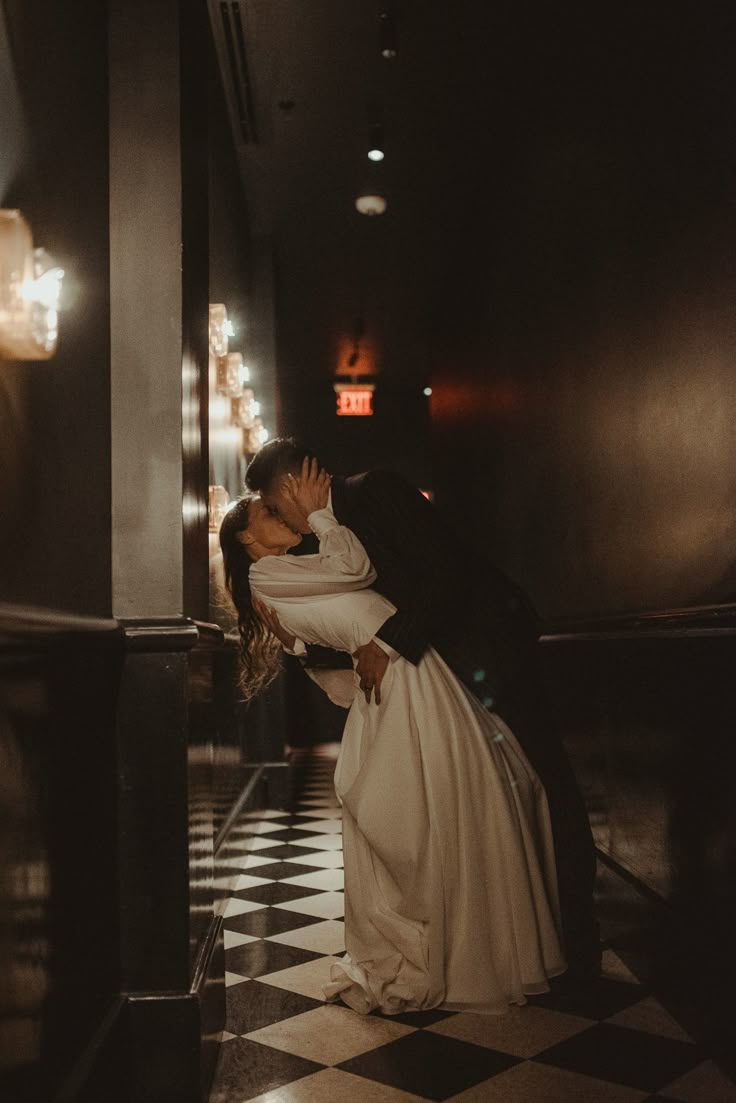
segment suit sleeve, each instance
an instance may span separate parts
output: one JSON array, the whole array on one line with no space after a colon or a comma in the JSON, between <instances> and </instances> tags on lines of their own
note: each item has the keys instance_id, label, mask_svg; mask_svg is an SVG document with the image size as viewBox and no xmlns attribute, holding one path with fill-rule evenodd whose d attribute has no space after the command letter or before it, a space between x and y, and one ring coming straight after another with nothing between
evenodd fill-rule
<instances>
[{"instance_id":1,"label":"suit sleeve","mask_svg":"<svg viewBox=\"0 0 736 1103\"><path fill-rule=\"evenodd\" d=\"M377 636L414 664L418 663L430 642L430 611L437 617L448 598L448 579L454 569L453 542L431 503L418 490L395 473L380 471L368 472L361 489L361 533L369 547L381 547L378 588L398 609L378 630Z\"/></svg>"},{"instance_id":2,"label":"suit sleeve","mask_svg":"<svg viewBox=\"0 0 736 1103\"><path fill-rule=\"evenodd\" d=\"M314 644L306 644L306 656L300 660L306 668L319 669L352 669L352 656L346 651L341 651Z\"/></svg>"}]
</instances>

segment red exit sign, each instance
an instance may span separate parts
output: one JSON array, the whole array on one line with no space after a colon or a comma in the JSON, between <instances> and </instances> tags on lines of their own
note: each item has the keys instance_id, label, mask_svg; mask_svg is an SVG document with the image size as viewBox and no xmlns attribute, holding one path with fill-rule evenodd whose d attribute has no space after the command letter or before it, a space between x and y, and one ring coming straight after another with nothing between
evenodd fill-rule
<instances>
[{"instance_id":1,"label":"red exit sign","mask_svg":"<svg viewBox=\"0 0 736 1103\"><path fill-rule=\"evenodd\" d=\"M374 389L372 385L361 385L335 384L337 403L336 411L338 416L372 416L374 411L372 405Z\"/></svg>"}]
</instances>

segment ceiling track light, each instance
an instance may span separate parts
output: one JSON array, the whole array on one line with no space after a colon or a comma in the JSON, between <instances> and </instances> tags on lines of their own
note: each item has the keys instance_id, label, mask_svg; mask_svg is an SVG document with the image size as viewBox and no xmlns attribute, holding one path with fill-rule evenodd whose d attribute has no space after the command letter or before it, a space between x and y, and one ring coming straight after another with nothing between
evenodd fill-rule
<instances>
[{"instance_id":1,"label":"ceiling track light","mask_svg":"<svg viewBox=\"0 0 736 1103\"><path fill-rule=\"evenodd\" d=\"M379 17L380 21L380 31L379 40L381 56L387 60L392 60L397 56L396 27L393 13L387 12L382 12Z\"/></svg>"},{"instance_id":2,"label":"ceiling track light","mask_svg":"<svg viewBox=\"0 0 736 1103\"><path fill-rule=\"evenodd\" d=\"M368 157L372 162L379 162L383 161L385 156L384 145L383 127L379 124L373 124L370 129Z\"/></svg>"}]
</instances>

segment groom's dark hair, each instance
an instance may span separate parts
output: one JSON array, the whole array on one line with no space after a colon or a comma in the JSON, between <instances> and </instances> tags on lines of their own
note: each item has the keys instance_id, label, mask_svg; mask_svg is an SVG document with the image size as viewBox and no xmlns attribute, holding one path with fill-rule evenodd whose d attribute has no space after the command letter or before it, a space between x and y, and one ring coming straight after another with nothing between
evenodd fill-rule
<instances>
[{"instance_id":1,"label":"groom's dark hair","mask_svg":"<svg viewBox=\"0 0 736 1103\"><path fill-rule=\"evenodd\" d=\"M305 457L317 458L313 450L293 437L274 439L266 443L254 457L247 469L245 479L248 489L258 492L267 491L275 479L289 472L296 473L300 468Z\"/></svg>"}]
</instances>

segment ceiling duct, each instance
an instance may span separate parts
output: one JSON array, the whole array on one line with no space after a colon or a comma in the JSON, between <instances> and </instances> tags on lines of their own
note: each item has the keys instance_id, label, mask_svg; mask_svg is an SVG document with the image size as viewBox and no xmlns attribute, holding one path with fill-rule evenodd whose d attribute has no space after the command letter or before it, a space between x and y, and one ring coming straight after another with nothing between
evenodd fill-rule
<instances>
[{"instance_id":1,"label":"ceiling duct","mask_svg":"<svg viewBox=\"0 0 736 1103\"><path fill-rule=\"evenodd\" d=\"M227 78L228 91L232 97L232 107L240 140L247 145L257 144L259 140L254 107L253 86L248 61L246 46L246 38L240 2L221 2L219 6L223 65Z\"/></svg>"}]
</instances>

